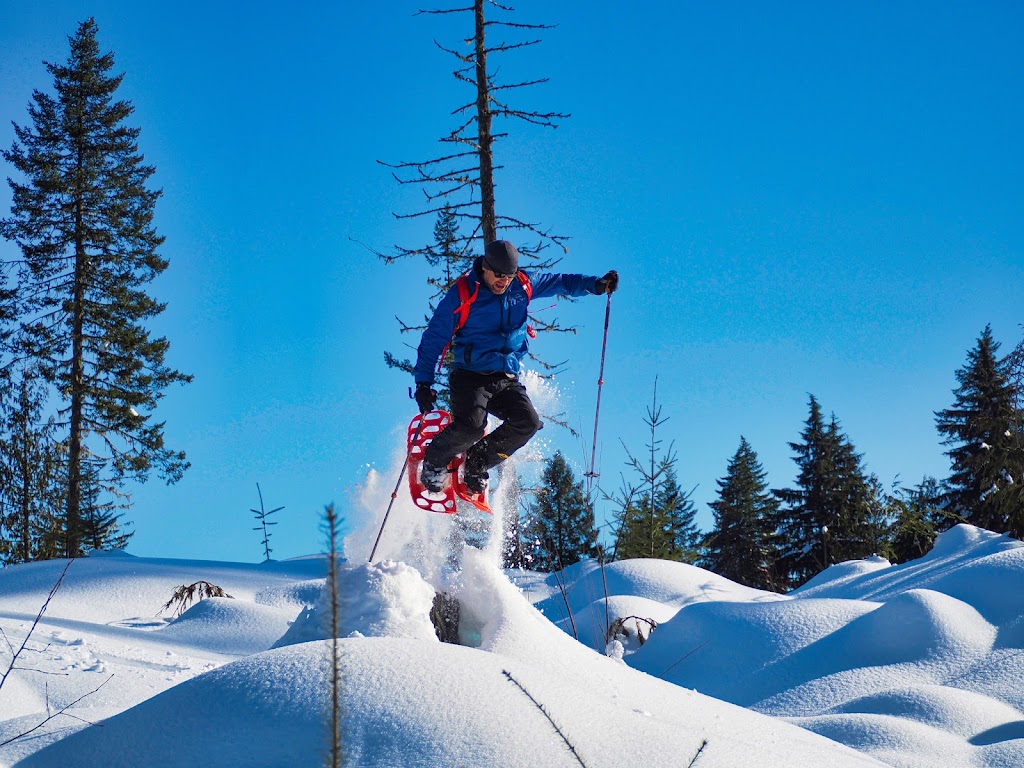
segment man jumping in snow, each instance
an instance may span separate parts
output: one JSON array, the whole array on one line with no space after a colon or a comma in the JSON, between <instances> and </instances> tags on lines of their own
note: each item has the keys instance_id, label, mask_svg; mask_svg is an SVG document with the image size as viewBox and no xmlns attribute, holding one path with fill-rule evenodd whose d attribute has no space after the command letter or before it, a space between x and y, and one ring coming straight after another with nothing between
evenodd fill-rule
<instances>
[{"instance_id":1,"label":"man jumping in snow","mask_svg":"<svg viewBox=\"0 0 1024 768\"><path fill-rule=\"evenodd\" d=\"M457 285L452 287L438 305L420 341L414 375L416 383L415 398L421 414L435 409L436 395L432 388L436 365L450 343L454 354L449 379L452 422L426 447L419 478L427 491L440 492L447 481L448 465L457 454L466 452L463 480L471 493L482 493L487 485L489 470L524 446L543 425L519 377L522 359L528 348L527 309L530 298L560 295L575 296L611 293L618 289L618 274L613 269L602 277L573 274L540 273L529 275L518 270L518 251L512 243L500 239L487 245L484 256L477 258L461 295ZM483 437L488 413L503 421L489 436ZM466 319L461 329L456 324L460 315ZM470 310L465 318L467 302Z\"/></svg>"}]
</instances>

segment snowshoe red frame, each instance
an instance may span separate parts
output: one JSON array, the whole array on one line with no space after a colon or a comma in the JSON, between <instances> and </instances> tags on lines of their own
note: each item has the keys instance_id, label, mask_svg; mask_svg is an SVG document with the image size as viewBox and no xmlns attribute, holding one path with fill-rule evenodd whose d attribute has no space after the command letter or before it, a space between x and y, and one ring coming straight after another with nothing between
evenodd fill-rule
<instances>
[{"instance_id":1,"label":"snowshoe red frame","mask_svg":"<svg viewBox=\"0 0 1024 768\"><path fill-rule=\"evenodd\" d=\"M423 510L446 514L454 514L457 510L456 499L462 499L484 512L491 513L486 493L474 494L466 487L462 478L464 459L463 455L457 455L449 465L449 478L441 492L435 493L428 491L419 480L424 451L429 444L451 421L450 413L442 410L436 410L414 416L409 425L407 433L408 467L410 492L414 504Z\"/></svg>"}]
</instances>

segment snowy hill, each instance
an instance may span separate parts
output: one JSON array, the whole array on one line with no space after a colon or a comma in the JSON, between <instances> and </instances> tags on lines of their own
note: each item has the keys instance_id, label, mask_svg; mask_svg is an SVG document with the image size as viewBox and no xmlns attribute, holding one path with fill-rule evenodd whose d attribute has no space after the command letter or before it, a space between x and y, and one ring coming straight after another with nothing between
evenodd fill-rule
<instances>
[{"instance_id":1,"label":"snowy hill","mask_svg":"<svg viewBox=\"0 0 1024 768\"><path fill-rule=\"evenodd\" d=\"M502 574L490 554L467 548L459 583L461 646L438 642L429 618L434 589L412 565L395 561L342 567L341 580L342 745L346 766L615 766L624 764L718 766L1024 766L1021 609L1024 548L1017 542L963 525L943 536L929 557L895 568L878 561L839 565L787 598L750 590L688 565L639 560L613 564L603 574L587 563L559 575ZM145 559L121 556L75 560L34 636L35 642L0 691L0 742L34 727L50 712L84 696L69 712L0 750L0 766L314 766L324 764L328 699L323 558L254 565ZM0 571L0 628L16 649L67 561L23 565ZM629 616L653 617L658 624L642 647L631 637L612 659L585 646L589 641L603 648L606 621ZM175 619L157 615L175 587L201 579L218 584L234 597L203 600ZM583 643L569 635L574 622Z\"/></svg>"}]
</instances>

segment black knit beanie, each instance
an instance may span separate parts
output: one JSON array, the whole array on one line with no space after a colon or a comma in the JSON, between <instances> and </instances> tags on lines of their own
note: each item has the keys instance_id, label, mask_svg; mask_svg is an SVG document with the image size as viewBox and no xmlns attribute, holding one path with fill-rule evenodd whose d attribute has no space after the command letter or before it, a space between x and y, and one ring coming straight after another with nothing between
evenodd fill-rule
<instances>
[{"instance_id":1,"label":"black knit beanie","mask_svg":"<svg viewBox=\"0 0 1024 768\"><path fill-rule=\"evenodd\" d=\"M486 245L483 265L492 271L502 274L515 274L518 269L518 251L511 242L504 240L498 240Z\"/></svg>"}]
</instances>

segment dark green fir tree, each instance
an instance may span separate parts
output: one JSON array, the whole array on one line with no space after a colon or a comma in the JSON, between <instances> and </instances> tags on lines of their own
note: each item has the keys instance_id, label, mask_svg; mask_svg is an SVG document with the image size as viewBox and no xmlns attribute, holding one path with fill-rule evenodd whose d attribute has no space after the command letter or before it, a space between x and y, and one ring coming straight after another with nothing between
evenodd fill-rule
<instances>
[{"instance_id":1,"label":"dark green fir tree","mask_svg":"<svg viewBox=\"0 0 1024 768\"><path fill-rule=\"evenodd\" d=\"M561 452L557 452L547 461L534 501L530 506L523 529L523 534L531 570L556 572L587 558L596 559L598 555L597 534L593 512L584 492L582 481L578 481Z\"/></svg>"},{"instance_id":2,"label":"dark green fir tree","mask_svg":"<svg viewBox=\"0 0 1024 768\"><path fill-rule=\"evenodd\" d=\"M776 568L783 586L789 588L798 586L833 563L873 555L875 538L870 523L873 513L871 484L863 469L861 458L834 418L826 425L819 402L811 395L809 405L809 414L799 443L789 443L799 470L795 488L772 491L781 501L779 533L779 555Z\"/></svg>"},{"instance_id":3,"label":"dark green fir tree","mask_svg":"<svg viewBox=\"0 0 1024 768\"><path fill-rule=\"evenodd\" d=\"M16 141L3 155L22 179L10 181L13 197L11 216L0 223L3 236L19 245L22 255L17 284L22 349L37 362L60 404L62 441L67 447L67 481L64 556L81 554L85 461L89 456L101 458L114 480L144 480L154 471L169 482L179 480L188 465L183 453L171 450L164 444L164 424L153 419L155 407L169 385L191 380L164 363L169 344L165 338L153 338L145 325L165 309L144 290L168 265L157 251L163 241L152 224L158 193L146 186L155 169L145 163L136 142L141 131L126 124L134 109L130 102L115 98L124 75L113 74L114 55L100 52L95 21L89 18L70 39L71 53L67 64L46 64L53 78L54 96L37 90L29 106L30 126L15 125Z\"/></svg>"},{"instance_id":4,"label":"dark green fir tree","mask_svg":"<svg viewBox=\"0 0 1024 768\"><path fill-rule=\"evenodd\" d=\"M57 525L62 489L58 445L53 441L53 422L44 416L46 390L36 370L20 366L5 379L14 382L13 391L7 390L0 394L0 534L0 560L6 564L27 562L57 556L52 549L52 532Z\"/></svg>"},{"instance_id":5,"label":"dark green fir tree","mask_svg":"<svg viewBox=\"0 0 1024 768\"><path fill-rule=\"evenodd\" d=\"M709 503L714 515L714 528L705 541L705 549L702 565L712 571L741 584L755 588L778 591L780 586L775 570L777 543L775 534L778 523L779 502L770 492L766 479L766 473L746 438L742 437L738 449L728 464L725 477L718 480L718 499Z\"/></svg>"},{"instance_id":6,"label":"dark green fir tree","mask_svg":"<svg viewBox=\"0 0 1024 768\"><path fill-rule=\"evenodd\" d=\"M427 274L426 281L432 292L429 301L429 308L421 323L409 325L397 317L402 335L412 333L419 334L424 330L437 305L461 274L471 268L474 257L459 249L459 221L452 207L447 205L437 215L434 230L434 243L417 254L423 256L432 271ZM450 350L441 364L441 370L436 373L435 388L438 393L439 407L445 407L449 400L448 385L448 374L451 362ZM390 352L385 351L385 362L389 367L399 369L411 375L414 368L414 361L409 358L401 358Z\"/></svg>"},{"instance_id":7,"label":"dark green fir tree","mask_svg":"<svg viewBox=\"0 0 1024 768\"><path fill-rule=\"evenodd\" d=\"M944 491L941 484L935 478L925 476L917 486L906 488L897 485L889 498L889 504L894 513L894 521L890 532L888 550L884 553L891 562L898 564L921 558L931 550L937 535L962 519L954 518L942 505Z\"/></svg>"},{"instance_id":8,"label":"dark green fir tree","mask_svg":"<svg viewBox=\"0 0 1024 768\"><path fill-rule=\"evenodd\" d=\"M82 528L82 545L84 549L106 551L124 549L135 532L123 528L121 521L123 514L117 511L128 506L127 498L103 480L104 463L100 461L86 461L84 465Z\"/></svg>"},{"instance_id":9,"label":"dark green fir tree","mask_svg":"<svg viewBox=\"0 0 1024 768\"><path fill-rule=\"evenodd\" d=\"M662 464L662 480L655 494L655 505L658 516L661 520L667 540L671 542L668 559L694 564L699 560L702 535L696 525L696 507L691 498L691 494L683 492L678 483L675 465L675 455L664 457Z\"/></svg>"},{"instance_id":10,"label":"dark green fir tree","mask_svg":"<svg viewBox=\"0 0 1024 768\"><path fill-rule=\"evenodd\" d=\"M650 441L642 458L634 455L626 448L628 466L634 470L636 481L624 480L620 493L612 499L617 506L617 527L613 553L614 559L651 558L690 562L697 561L701 535L694 524L695 510L689 494L683 494L678 485L676 469L677 457L671 444L663 451L659 431L668 418L662 416L662 409L657 400L657 380L645 421L650 433Z\"/></svg>"},{"instance_id":11,"label":"dark green fir tree","mask_svg":"<svg viewBox=\"0 0 1024 768\"><path fill-rule=\"evenodd\" d=\"M951 473L946 483L945 501L950 512L977 526L998 532L1008 532L1019 538L1024 535L1024 418L1019 403L1021 395L1013 377L1012 358L1001 359L998 354L1000 345L993 337L990 326L985 327L974 349L969 351L966 365L955 373L958 386L954 391L955 400L952 407L936 413L936 424L951 461Z\"/></svg>"}]
</instances>

